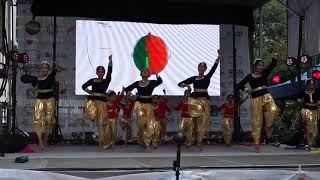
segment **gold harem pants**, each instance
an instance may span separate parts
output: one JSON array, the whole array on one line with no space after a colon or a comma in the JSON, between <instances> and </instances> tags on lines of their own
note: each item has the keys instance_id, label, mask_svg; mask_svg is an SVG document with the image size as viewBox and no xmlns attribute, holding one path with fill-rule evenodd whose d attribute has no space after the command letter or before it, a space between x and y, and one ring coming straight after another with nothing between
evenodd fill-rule
<instances>
[{"instance_id":1,"label":"gold harem pants","mask_svg":"<svg viewBox=\"0 0 320 180\"><path fill-rule=\"evenodd\" d=\"M223 118L223 136L225 144L229 144L231 143L234 130L234 118L224 117Z\"/></svg>"},{"instance_id":2,"label":"gold harem pants","mask_svg":"<svg viewBox=\"0 0 320 180\"><path fill-rule=\"evenodd\" d=\"M186 139L185 143L187 146L191 146L193 145L195 140L194 128L194 123L193 118L183 117L181 117L179 123L179 127L180 131Z\"/></svg>"},{"instance_id":3,"label":"gold harem pants","mask_svg":"<svg viewBox=\"0 0 320 180\"><path fill-rule=\"evenodd\" d=\"M47 99L36 99L34 107L34 112L33 123L35 131L38 137L42 137L43 133L46 137L47 136L52 133L53 127L54 129L55 123L56 121L54 116L56 107L54 97ZM46 119L44 123L44 115Z\"/></svg>"},{"instance_id":4,"label":"gold harem pants","mask_svg":"<svg viewBox=\"0 0 320 180\"><path fill-rule=\"evenodd\" d=\"M270 128L272 127L273 123L278 111L278 109L271 95L269 94L264 94L264 95L254 98L251 99L251 121L252 131L251 133L255 144L258 145L260 142L261 131L263 126L263 118L265 122L265 127Z\"/></svg>"},{"instance_id":5,"label":"gold harem pants","mask_svg":"<svg viewBox=\"0 0 320 180\"><path fill-rule=\"evenodd\" d=\"M197 136L197 143L198 145L202 143L203 139L207 132L209 125L209 115L210 111L209 100L205 98L195 98L191 97L189 98L188 99L188 107L189 113L191 117L196 118L196 122L197 130L196 128Z\"/></svg>"},{"instance_id":6,"label":"gold harem pants","mask_svg":"<svg viewBox=\"0 0 320 180\"><path fill-rule=\"evenodd\" d=\"M144 145L148 147L152 144L153 146L157 146L159 142L160 132L160 122L155 120L154 113L153 105L148 103L141 103L137 101L134 105L134 111L136 112L137 120L138 133L142 138Z\"/></svg>"},{"instance_id":7,"label":"gold harem pants","mask_svg":"<svg viewBox=\"0 0 320 180\"><path fill-rule=\"evenodd\" d=\"M312 146L314 142L318 132L318 128L317 124L318 118L318 111L316 110L312 110L304 108L302 108L301 112L302 118L304 121L306 128L307 141L309 146Z\"/></svg>"},{"instance_id":8,"label":"gold harem pants","mask_svg":"<svg viewBox=\"0 0 320 180\"><path fill-rule=\"evenodd\" d=\"M84 118L88 119L92 121L95 121L98 131L99 141L99 146L105 147L109 147L111 143L110 140L111 133L110 130L110 124L107 117L107 111L106 102L98 100L89 100L89 99L85 102L84 111Z\"/></svg>"},{"instance_id":9,"label":"gold harem pants","mask_svg":"<svg viewBox=\"0 0 320 180\"><path fill-rule=\"evenodd\" d=\"M131 122L131 118L123 118L121 121L122 129L124 130L126 135L125 136L125 140L126 144L130 139L131 141L132 131Z\"/></svg>"}]
</instances>

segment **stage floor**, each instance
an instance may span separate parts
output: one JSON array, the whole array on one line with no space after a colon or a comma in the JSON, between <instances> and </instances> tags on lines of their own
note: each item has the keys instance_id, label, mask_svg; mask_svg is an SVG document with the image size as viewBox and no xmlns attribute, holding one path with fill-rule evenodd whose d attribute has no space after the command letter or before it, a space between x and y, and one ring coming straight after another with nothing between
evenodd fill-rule
<instances>
[{"instance_id":1,"label":"stage floor","mask_svg":"<svg viewBox=\"0 0 320 180\"><path fill-rule=\"evenodd\" d=\"M113 149L105 151L100 150L94 146L60 146L50 147L44 151L27 154L6 154L4 158L0 158L0 168L28 169L50 171L86 177L91 177L89 173L81 173L84 172L94 171L94 177L107 177L104 175L98 176L97 171L108 172L113 174L117 171L116 175L122 174L133 173L138 171L165 170L172 170L172 163L176 157L176 145L163 145L151 153L145 153L143 148L134 144L127 147L122 145L117 146ZM306 167L309 166L320 165L320 153L311 153L304 150L286 150L280 147L274 147L270 145L263 145L259 154L255 153L252 146L239 145L235 145L231 147L227 147L216 145L206 145L201 153L196 147L190 149L182 148L181 168L185 169L218 168L227 169L225 168L246 169L276 168L283 169L297 169L299 164L304 166L309 170L316 171L320 171L319 167ZM29 155L29 162L22 164L14 163L15 157Z\"/></svg>"}]
</instances>

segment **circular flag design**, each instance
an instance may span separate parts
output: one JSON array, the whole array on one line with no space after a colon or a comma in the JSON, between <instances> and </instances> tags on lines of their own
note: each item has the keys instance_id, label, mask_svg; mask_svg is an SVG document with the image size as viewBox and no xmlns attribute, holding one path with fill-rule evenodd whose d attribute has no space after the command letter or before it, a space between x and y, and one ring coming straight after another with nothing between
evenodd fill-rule
<instances>
[{"instance_id":1,"label":"circular flag design","mask_svg":"<svg viewBox=\"0 0 320 180\"><path fill-rule=\"evenodd\" d=\"M165 67L167 63L168 57L167 49L165 44L163 40L159 37L155 36L150 33L148 35L140 38L137 42L134 48L133 55L134 62L137 68L140 70L143 68L148 68L150 72L150 74L158 73L162 71Z\"/></svg>"}]
</instances>

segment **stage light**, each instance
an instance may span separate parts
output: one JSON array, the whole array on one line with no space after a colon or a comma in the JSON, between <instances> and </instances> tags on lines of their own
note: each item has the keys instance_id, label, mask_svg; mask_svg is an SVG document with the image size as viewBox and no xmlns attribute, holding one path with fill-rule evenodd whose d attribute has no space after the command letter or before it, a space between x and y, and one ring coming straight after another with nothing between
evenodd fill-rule
<instances>
[{"instance_id":1,"label":"stage light","mask_svg":"<svg viewBox=\"0 0 320 180\"><path fill-rule=\"evenodd\" d=\"M18 61L19 57L19 53L16 51L10 51L6 53L6 58L9 60L14 61Z\"/></svg>"},{"instance_id":2,"label":"stage light","mask_svg":"<svg viewBox=\"0 0 320 180\"><path fill-rule=\"evenodd\" d=\"M277 73L276 75L274 75L272 79L273 83L278 84L280 81L280 77Z\"/></svg>"},{"instance_id":3,"label":"stage light","mask_svg":"<svg viewBox=\"0 0 320 180\"><path fill-rule=\"evenodd\" d=\"M289 66L295 65L296 61L296 58L292 57L287 57L286 60L286 64Z\"/></svg>"},{"instance_id":4,"label":"stage light","mask_svg":"<svg viewBox=\"0 0 320 180\"><path fill-rule=\"evenodd\" d=\"M20 63L28 63L30 59L28 54L26 52L22 53L18 53L17 51L10 51L6 54L6 58L11 61L14 61Z\"/></svg>"},{"instance_id":5,"label":"stage light","mask_svg":"<svg viewBox=\"0 0 320 180\"><path fill-rule=\"evenodd\" d=\"M310 56L306 55L302 55L300 58L300 60L302 64L306 64L312 61L312 58Z\"/></svg>"},{"instance_id":6,"label":"stage light","mask_svg":"<svg viewBox=\"0 0 320 180\"><path fill-rule=\"evenodd\" d=\"M18 56L21 56L19 57L20 63L28 63L29 59L29 57L27 53L25 52L26 53L22 53Z\"/></svg>"},{"instance_id":7,"label":"stage light","mask_svg":"<svg viewBox=\"0 0 320 180\"><path fill-rule=\"evenodd\" d=\"M320 71L318 70L316 70L312 72L312 75L313 79L319 80L320 78Z\"/></svg>"}]
</instances>

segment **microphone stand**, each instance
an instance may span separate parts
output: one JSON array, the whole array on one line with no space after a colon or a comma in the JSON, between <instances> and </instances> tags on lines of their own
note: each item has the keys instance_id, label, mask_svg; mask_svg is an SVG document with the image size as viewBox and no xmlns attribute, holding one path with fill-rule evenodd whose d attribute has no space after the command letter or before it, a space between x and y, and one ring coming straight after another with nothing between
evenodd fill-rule
<instances>
[{"instance_id":1,"label":"microphone stand","mask_svg":"<svg viewBox=\"0 0 320 180\"><path fill-rule=\"evenodd\" d=\"M181 155L181 147L184 140L182 133L178 133L176 142L177 144L177 154L176 159L177 160L173 161L173 171L175 171L176 179L177 180L179 180L180 173Z\"/></svg>"}]
</instances>

